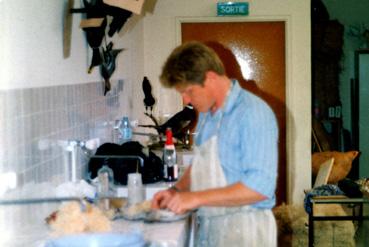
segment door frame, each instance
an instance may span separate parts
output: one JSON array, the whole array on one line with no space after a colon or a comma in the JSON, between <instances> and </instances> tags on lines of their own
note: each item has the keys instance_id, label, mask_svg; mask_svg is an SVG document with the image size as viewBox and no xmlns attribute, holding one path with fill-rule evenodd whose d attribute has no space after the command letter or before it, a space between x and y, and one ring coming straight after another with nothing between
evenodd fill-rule
<instances>
[{"instance_id":1,"label":"door frame","mask_svg":"<svg viewBox=\"0 0 369 247\"><path fill-rule=\"evenodd\" d=\"M291 16L257 16L249 17L241 17L175 17L176 46L181 44L182 38L181 23L197 23L206 22L210 23L223 22L266 22L281 21L285 23L285 60L286 64L285 73L285 81L286 89L285 87L286 119L286 175L286 195L287 203L292 203L293 201L294 185L296 183L295 178L293 175L296 168L291 164L296 164L294 157L295 157L293 144L295 136L294 122L290 109L294 109L292 99L294 99L292 94L297 88L293 84L291 80L292 76L292 65L291 63L292 59L291 55L292 49L290 43L292 39L291 34Z\"/></svg>"}]
</instances>

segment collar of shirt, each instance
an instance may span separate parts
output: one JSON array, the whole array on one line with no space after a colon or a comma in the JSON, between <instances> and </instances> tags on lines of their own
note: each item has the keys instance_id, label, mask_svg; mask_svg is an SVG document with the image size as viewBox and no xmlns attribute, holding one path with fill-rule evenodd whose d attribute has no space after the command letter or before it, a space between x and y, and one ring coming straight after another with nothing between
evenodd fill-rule
<instances>
[{"instance_id":1,"label":"collar of shirt","mask_svg":"<svg viewBox=\"0 0 369 247\"><path fill-rule=\"evenodd\" d=\"M235 103L238 98L239 94L240 93L242 89L237 80L233 79L230 81L234 84L233 85L231 89L232 89L229 96L228 97L226 102L225 103L223 110L223 114L225 114L230 111L233 107Z\"/></svg>"},{"instance_id":2,"label":"collar of shirt","mask_svg":"<svg viewBox=\"0 0 369 247\"><path fill-rule=\"evenodd\" d=\"M222 118L227 115L227 112L231 111L236 103L237 100L242 89L239 84L237 80L232 80L233 85L231 91L226 100L224 107L218 110L212 115L209 111L205 113L200 113L197 127L196 132L195 143L200 146L204 141L209 139L213 135L217 134L218 129L218 125ZM203 125L206 124L206 126Z\"/></svg>"}]
</instances>

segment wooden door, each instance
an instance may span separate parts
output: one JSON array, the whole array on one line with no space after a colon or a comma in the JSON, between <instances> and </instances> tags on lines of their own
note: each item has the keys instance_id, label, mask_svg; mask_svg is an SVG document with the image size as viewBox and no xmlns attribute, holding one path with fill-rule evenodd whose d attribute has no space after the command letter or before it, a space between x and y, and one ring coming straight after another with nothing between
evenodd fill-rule
<instances>
[{"instance_id":1,"label":"wooden door","mask_svg":"<svg viewBox=\"0 0 369 247\"><path fill-rule=\"evenodd\" d=\"M286 202L286 118L285 95L285 23L280 21L270 21L266 22L217 22L181 23L182 42L194 40L202 41L211 47L219 54L225 65L227 75L231 78L238 79L243 88L251 91L265 100L271 107L275 113L279 124L279 158L277 188L277 205ZM265 155L268 155L267 149Z\"/></svg>"}]
</instances>

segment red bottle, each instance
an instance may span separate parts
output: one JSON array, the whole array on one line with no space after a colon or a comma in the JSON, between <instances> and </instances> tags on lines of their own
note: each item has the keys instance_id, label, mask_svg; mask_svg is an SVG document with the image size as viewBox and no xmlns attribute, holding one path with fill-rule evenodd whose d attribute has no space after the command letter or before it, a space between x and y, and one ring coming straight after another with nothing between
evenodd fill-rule
<instances>
[{"instance_id":1,"label":"red bottle","mask_svg":"<svg viewBox=\"0 0 369 247\"><path fill-rule=\"evenodd\" d=\"M175 147L173 141L173 136L171 128L167 128L166 131L166 140L163 151L164 174L164 180L169 181L176 181L178 178L178 168Z\"/></svg>"}]
</instances>

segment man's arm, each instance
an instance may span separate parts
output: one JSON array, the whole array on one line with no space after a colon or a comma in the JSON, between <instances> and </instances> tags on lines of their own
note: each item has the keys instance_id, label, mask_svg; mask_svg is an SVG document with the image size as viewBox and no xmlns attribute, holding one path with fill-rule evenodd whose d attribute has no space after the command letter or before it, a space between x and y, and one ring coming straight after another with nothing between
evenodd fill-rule
<instances>
[{"instance_id":1,"label":"man's arm","mask_svg":"<svg viewBox=\"0 0 369 247\"><path fill-rule=\"evenodd\" d=\"M191 166L189 166L184 172L182 176L181 176L179 181L177 181L173 187L175 187L175 189L182 192L184 191L188 191L190 190L191 178Z\"/></svg>"},{"instance_id":2,"label":"man's arm","mask_svg":"<svg viewBox=\"0 0 369 247\"><path fill-rule=\"evenodd\" d=\"M267 197L247 187L239 182L234 184L224 187L205 190L201 191L191 192L180 192L174 193L167 203L167 208L176 213L180 214L185 212L191 210L204 206L239 206L251 204L267 199Z\"/></svg>"}]
</instances>

